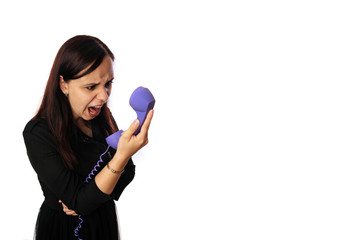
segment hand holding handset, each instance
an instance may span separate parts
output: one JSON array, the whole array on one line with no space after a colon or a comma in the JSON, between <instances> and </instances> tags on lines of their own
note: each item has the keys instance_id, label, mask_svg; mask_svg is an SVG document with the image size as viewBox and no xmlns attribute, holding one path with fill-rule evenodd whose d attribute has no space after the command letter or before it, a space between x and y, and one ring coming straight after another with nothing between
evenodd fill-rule
<instances>
[{"instance_id":1,"label":"hand holding handset","mask_svg":"<svg viewBox=\"0 0 364 240\"><path fill-rule=\"evenodd\" d=\"M132 94L129 101L130 106L136 111L138 119L140 123L138 129L134 132L134 136L138 134L146 118L149 111L154 108L155 100L151 92L147 88L141 87L137 87ZM102 157L108 150L110 146L115 149L116 149L123 130L120 130L106 138L106 141L109 146L107 148L105 152L101 154L99 160L95 166L86 179L84 183L89 183L89 182L98 170L102 161L103 163ZM78 215L78 219L81 221L74 231L74 235L80 240L83 240L79 236L79 230L81 229L83 221L81 215Z\"/></svg>"},{"instance_id":2,"label":"hand holding handset","mask_svg":"<svg viewBox=\"0 0 364 240\"><path fill-rule=\"evenodd\" d=\"M137 114L137 119L138 119L140 123L138 128L133 135L137 135L139 133L149 111L154 108L155 102L155 100L152 94L149 90L148 88L141 87L137 87L139 88L135 89L130 98L129 101L130 106L134 109ZM106 140L107 144L111 146L112 148L117 149L118 142L123 130L120 130L106 138Z\"/></svg>"}]
</instances>

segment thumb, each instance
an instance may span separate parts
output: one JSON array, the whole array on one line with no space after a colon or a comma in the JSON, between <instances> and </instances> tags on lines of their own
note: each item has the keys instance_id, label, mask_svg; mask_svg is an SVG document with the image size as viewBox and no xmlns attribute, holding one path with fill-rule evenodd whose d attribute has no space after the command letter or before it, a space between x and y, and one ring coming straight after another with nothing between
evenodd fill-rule
<instances>
[{"instance_id":1,"label":"thumb","mask_svg":"<svg viewBox=\"0 0 364 240\"><path fill-rule=\"evenodd\" d=\"M130 137L131 137L136 130L137 130L140 123L138 119L136 119L136 121L135 119L127 130L123 132L123 135Z\"/></svg>"}]
</instances>

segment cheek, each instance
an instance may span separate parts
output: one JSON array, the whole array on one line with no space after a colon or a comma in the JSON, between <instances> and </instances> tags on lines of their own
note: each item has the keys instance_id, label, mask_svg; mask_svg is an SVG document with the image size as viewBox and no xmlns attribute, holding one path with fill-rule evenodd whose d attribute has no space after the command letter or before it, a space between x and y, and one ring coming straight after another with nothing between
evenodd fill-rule
<instances>
[{"instance_id":1,"label":"cheek","mask_svg":"<svg viewBox=\"0 0 364 240\"><path fill-rule=\"evenodd\" d=\"M70 104L73 111L80 114L86 109L87 109L88 104L92 101L93 97L87 94L82 94L78 93L78 94L69 95Z\"/></svg>"},{"instance_id":2,"label":"cheek","mask_svg":"<svg viewBox=\"0 0 364 240\"><path fill-rule=\"evenodd\" d=\"M80 106L80 102L76 100L78 99L73 96L72 98L70 94L69 99L70 105L72 110L74 113L78 113L79 111Z\"/></svg>"}]
</instances>

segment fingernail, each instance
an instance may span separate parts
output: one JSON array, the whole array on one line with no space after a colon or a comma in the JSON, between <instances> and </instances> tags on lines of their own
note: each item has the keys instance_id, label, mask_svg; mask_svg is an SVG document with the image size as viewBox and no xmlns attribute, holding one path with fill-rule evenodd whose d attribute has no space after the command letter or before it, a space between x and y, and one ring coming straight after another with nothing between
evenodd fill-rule
<instances>
[{"instance_id":1,"label":"fingernail","mask_svg":"<svg viewBox=\"0 0 364 240\"><path fill-rule=\"evenodd\" d=\"M134 125L138 125L139 121L137 118L135 121L134 119Z\"/></svg>"}]
</instances>

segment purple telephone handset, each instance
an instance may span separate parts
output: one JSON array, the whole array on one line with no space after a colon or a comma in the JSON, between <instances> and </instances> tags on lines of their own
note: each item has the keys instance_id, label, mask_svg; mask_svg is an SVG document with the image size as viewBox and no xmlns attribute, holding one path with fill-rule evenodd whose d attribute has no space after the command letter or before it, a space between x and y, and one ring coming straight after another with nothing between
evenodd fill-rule
<instances>
[{"instance_id":1,"label":"purple telephone handset","mask_svg":"<svg viewBox=\"0 0 364 240\"><path fill-rule=\"evenodd\" d=\"M129 103L131 107L135 110L137 114L137 118L140 122L138 129L135 131L134 135L137 135L140 131L141 127L143 124L149 111L154 108L155 102L155 100L152 94L149 90L148 88L141 87L137 87L139 88L135 89L130 98ZM106 138L106 141L112 148L117 149L117 145L123 131L124 130L120 130Z\"/></svg>"}]
</instances>

